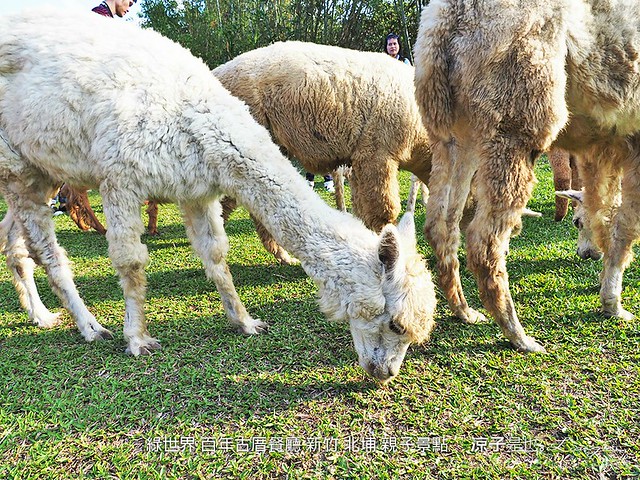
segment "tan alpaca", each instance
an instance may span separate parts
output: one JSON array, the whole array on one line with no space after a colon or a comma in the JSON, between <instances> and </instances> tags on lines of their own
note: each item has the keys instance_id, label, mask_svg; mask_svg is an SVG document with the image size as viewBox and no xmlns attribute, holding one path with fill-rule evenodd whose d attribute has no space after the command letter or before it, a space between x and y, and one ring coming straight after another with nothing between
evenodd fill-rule
<instances>
[{"instance_id":1,"label":"tan alpaca","mask_svg":"<svg viewBox=\"0 0 640 480\"><path fill-rule=\"evenodd\" d=\"M321 174L329 173L344 165L351 167L350 180L353 211L371 229L378 232L388 223L395 221L401 209L397 176L398 169L409 170L424 182L428 182L431 156L427 134L423 126L413 93L413 68L382 53L362 52L331 46L292 41L277 43L245 53L214 69L213 73L230 92L247 103L255 119L269 130L275 143L298 161L306 171ZM267 229L261 239L269 251L282 261L290 261L290 256L269 239Z\"/></svg>"},{"instance_id":2,"label":"tan alpaca","mask_svg":"<svg viewBox=\"0 0 640 480\"><path fill-rule=\"evenodd\" d=\"M515 349L528 352L543 351L544 347L526 334L518 318L510 292L504 252L534 185L533 165L538 155L554 145L585 157L577 164L584 187L584 203L598 245L604 252L600 297L604 314L629 318L633 316L621 307L622 274L632 258L631 243L640 236L640 210L637 206L640 193L640 86L639 81L640 3L608 0L525 0L517 3L507 0L433 0L423 9L416 47L416 95L429 135L435 143L425 232L437 256L440 282L454 314L471 323L484 317L468 306L460 283L457 253L460 235L459 222L473 177L477 204L476 215L466 231L467 266L476 277L482 301ZM618 178L622 177L622 201L613 218L608 218Z\"/></svg>"}]
</instances>

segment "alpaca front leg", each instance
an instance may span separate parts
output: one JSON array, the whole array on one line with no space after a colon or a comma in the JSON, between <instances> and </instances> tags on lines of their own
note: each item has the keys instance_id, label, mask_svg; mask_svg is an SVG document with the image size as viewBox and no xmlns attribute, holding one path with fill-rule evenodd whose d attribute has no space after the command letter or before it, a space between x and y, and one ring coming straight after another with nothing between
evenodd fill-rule
<instances>
[{"instance_id":1,"label":"alpaca front leg","mask_svg":"<svg viewBox=\"0 0 640 480\"><path fill-rule=\"evenodd\" d=\"M228 239L224 230L222 215L222 208L220 202L216 201L204 205L196 204L181 204L185 220L186 232L196 253L202 259L207 277L214 282L219 293L226 313L231 323L239 327L246 334L259 334L266 330L267 324L249 315L236 292L232 277L225 260L229 248Z\"/></svg>"},{"instance_id":2,"label":"alpaca front leg","mask_svg":"<svg viewBox=\"0 0 640 480\"><path fill-rule=\"evenodd\" d=\"M354 214L360 218L368 228L379 233L386 225L395 221L400 212L401 208L398 179L398 164L379 152L365 150L354 155L352 159L351 185L352 199L352 206Z\"/></svg>"},{"instance_id":3,"label":"alpaca front leg","mask_svg":"<svg viewBox=\"0 0 640 480\"><path fill-rule=\"evenodd\" d=\"M106 233L109 249L109 255L113 265L118 273L125 300L125 312L123 332L127 345L126 353L136 356L150 354L152 350L161 349L160 343L149 334L144 309L146 293L146 276L144 270L149 261L147 248L140 240L144 227L140 213L140 201L127 198L124 192L118 192L110 191L108 195L103 195L103 206L109 227Z\"/></svg>"},{"instance_id":4,"label":"alpaca front leg","mask_svg":"<svg viewBox=\"0 0 640 480\"><path fill-rule=\"evenodd\" d=\"M20 226L13 218L13 213L9 210L0 225L0 245L4 245L3 252L6 256L7 265L12 274L13 283L18 294L21 305L26 310L31 321L36 325L43 328L51 328L59 323L59 313L52 313L43 304L39 296L34 279L35 264L29 255Z\"/></svg>"},{"instance_id":5,"label":"alpaca front leg","mask_svg":"<svg viewBox=\"0 0 640 480\"><path fill-rule=\"evenodd\" d=\"M453 143L447 144L439 142L433 146L433 160L429 188L429 193L426 210L427 211L424 229L425 236L436 254L439 282L450 308L455 316L469 324L485 322L486 318L483 314L469 307L463 292L459 271L458 248L460 240L460 223L469 194L471 181L475 171L475 161L472 154L468 154L463 150L455 148ZM459 153L458 160L453 156Z\"/></svg>"},{"instance_id":6,"label":"alpaca front leg","mask_svg":"<svg viewBox=\"0 0 640 480\"><path fill-rule=\"evenodd\" d=\"M150 200L146 202L147 207L146 211L148 216L148 224L147 228L148 234L153 236L158 235L157 225L158 219L158 209L159 203L155 201Z\"/></svg>"},{"instance_id":7,"label":"alpaca front leg","mask_svg":"<svg viewBox=\"0 0 640 480\"><path fill-rule=\"evenodd\" d=\"M633 258L632 246L634 241L640 237L640 192L638 188L640 184L640 169L631 164L625 173L622 182L622 201L610 225L609 234L610 239L608 243L609 247L604 253L600 295L603 313L607 316L614 316L629 320L635 318L633 314L622 307L621 299L623 276L625 270L631 262Z\"/></svg>"},{"instance_id":8,"label":"alpaca front leg","mask_svg":"<svg viewBox=\"0 0 640 480\"><path fill-rule=\"evenodd\" d=\"M51 217L51 212L46 203L46 188L36 192L30 192L27 186L13 184L5 197L14 213L16 221L20 223L20 228L24 235L28 250L36 255L39 263L45 268L51 288L75 320L78 328L85 340L90 341L101 339L111 339L113 334L98 323L94 316L89 312L76 289L66 253L56 240L54 224ZM23 192L18 195L14 192Z\"/></svg>"},{"instance_id":9,"label":"alpaca front leg","mask_svg":"<svg viewBox=\"0 0 640 480\"><path fill-rule=\"evenodd\" d=\"M505 257L509 247L509 241L512 231L521 223L521 213L532 191L534 180L532 166L527 155L520 152L512 157L509 146L498 143L485 154L485 162L477 172L474 193L477 199L476 213L466 232L467 245L468 267L474 274L478 285L481 298L485 307L493 316L505 336L516 350L524 352L543 352L546 350L533 337L527 336L517 316L510 292Z\"/></svg>"}]
</instances>

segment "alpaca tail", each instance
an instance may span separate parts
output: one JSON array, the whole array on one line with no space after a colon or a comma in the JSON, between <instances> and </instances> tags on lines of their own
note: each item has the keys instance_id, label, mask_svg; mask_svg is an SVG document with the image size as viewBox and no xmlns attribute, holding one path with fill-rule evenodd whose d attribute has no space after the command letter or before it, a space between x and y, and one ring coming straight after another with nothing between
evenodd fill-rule
<instances>
[{"instance_id":1,"label":"alpaca tail","mask_svg":"<svg viewBox=\"0 0 640 480\"><path fill-rule=\"evenodd\" d=\"M453 94L451 90L449 78L449 55L450 45L456 25L457 12L454 0L433 0L423 8L415 48L415 89L416 99L421 112L424 124L433 140L450 138L449 133L454 122L453 113Z\"/></svg>"}]
</instances>

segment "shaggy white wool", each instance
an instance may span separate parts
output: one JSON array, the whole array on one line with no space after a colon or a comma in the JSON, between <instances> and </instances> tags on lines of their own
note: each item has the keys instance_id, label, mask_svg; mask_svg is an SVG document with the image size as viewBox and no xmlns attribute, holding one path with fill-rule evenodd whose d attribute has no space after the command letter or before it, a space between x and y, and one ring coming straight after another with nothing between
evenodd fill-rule
<instances>
[{"instance_id":1,"label":"shaggy white wool","mask_svg":"<svg viewBox=\"0 0 640 480\"><path fill-rule=\"evenodd\" d=\"M0 150L0 189L15 216L13 232L25 235L26 246L46 268L51 285L75 319L87 340L109 336L85 307L76 290L64 251L57 243L45 196L62 180L74 186L99 187L108 226L109 257L118 271L125 298L124 333L130 354L144 354L161 346L147 331L144 307L148 253L139 238L144 229L139 214L140 203L147 198L176 202L182 209L188 236L196 253L202 258L207 276L215 282L229 320L247 334L260 333L267 325L249 315L237 295L225 259L228 243L223 227L218 198L224 194L237 198L266 226L278 241L301 260L304 269L319 285L321 309L330 317L349 321L362 367L383 382L397 374L408 344L426 339L433 325L435 298L429 273L414 247L404 248L402 236L416 236L411 227L401 232L388 225L381 236L372 232L353 216L331 209L313 191L271 140L268 131L253 120L246 105L223 88L202 62L180 46L154 32L125 23L113 22L91 13L79 14L40 11L0 18L0 130L14 154ZM392 321L402 324L392 334Z\"/></svg>"}]
</instances>

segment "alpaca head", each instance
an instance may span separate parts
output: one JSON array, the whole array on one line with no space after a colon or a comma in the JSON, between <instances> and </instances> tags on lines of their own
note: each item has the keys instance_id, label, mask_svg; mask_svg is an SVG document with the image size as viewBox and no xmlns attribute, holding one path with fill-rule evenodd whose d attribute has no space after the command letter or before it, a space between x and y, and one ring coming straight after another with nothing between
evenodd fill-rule
<instances>
[{"instance_id":1,"label":"alpaca head","mask_svg":"<svg viewBox=\"0 0 640 480\"><path fill-rule=\"evenodd\" d=\"M555 191L557 196L574 201L574 212L572 221L574 225L578 230L577 255L584 260L588 259L599 260L603 257L603 252L597 246L593 238L593 233L589 225L589 218L583 204L584 192L576 190Z\"/></svg>"},{"instance_id":2,"label":"alpaca head","mask_svg":"<svg viewBox=\"0 0 640 480\"><path fill-rule=\"evenodd\" d=\"M386 383L397 375L409 345L426 341L435 324L433 318L436 302L433 282L423 259L417 252L413 214L407 213L397 226L387 225L379 235L374 268L367 280L361 278L360 289L348 299L344 309L332 309L321 301L321 308L330 317L348 319L353 340L359 359L360 366L369 374L382 383Z\"/></svg>"}]
</instances>

